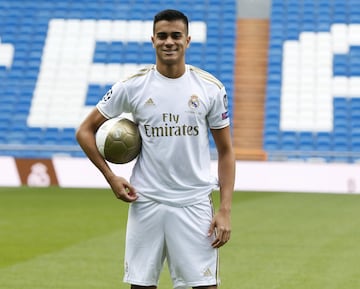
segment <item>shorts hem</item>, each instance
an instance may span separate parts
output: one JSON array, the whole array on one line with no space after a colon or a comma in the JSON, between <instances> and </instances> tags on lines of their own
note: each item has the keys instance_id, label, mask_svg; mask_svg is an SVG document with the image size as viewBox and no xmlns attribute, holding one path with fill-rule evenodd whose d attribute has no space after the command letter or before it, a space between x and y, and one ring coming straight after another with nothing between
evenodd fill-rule
<instances>
[{"instance_id":1,"label":"shorts hem","mask_svg":"<svg viewBox=\"0 0 360 289\"><path fill-rule=\"evenodd\" d=\"M218 286L219 284L220 283L215 280L211 281L197 282L182 283L174 284L174 288L176 289L180 289L192 287L209 286L214 286L214 285Z\"/></svg>"},{"instance_id":2,"label":"shorts hem","mask_svg":"<svg viewBox=\"0 0 360 289\"><path fill-rule=\"evenodd\" d=\"M128 279L124 279L123 282L128 284L140 286L158 286L157 282L148 282L132 280Z\"/></svg>"}]
</instances>

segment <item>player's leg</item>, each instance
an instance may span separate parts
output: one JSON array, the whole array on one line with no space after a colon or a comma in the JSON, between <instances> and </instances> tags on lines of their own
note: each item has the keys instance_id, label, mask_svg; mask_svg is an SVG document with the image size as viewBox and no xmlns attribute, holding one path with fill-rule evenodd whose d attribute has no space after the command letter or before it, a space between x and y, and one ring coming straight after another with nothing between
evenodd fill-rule
<instances>
[{"instance_id":1,"label":"player's leg","mask_svg":"<svg viewBox=\"0 0 360 289\"><path fill-rule=\"evenodd\" d=\"M208 232L211 222L213 214L213 209L209 199L202 203L190 206L179 208L169 207L169 213L166 217L166 225L165 234L167 249L167 254L169 269L175 288L191 287L195 288L214 289L218 283L218 249L213 248L211 245L215 237L213 236L208 236Z\"/></svg>"},{"instance_id":2,"label":"player's leg","mask_svg":"<svg viewBox=\"0 0 360 289\"><path fill-rule=\"evenodd\" d=\"M152 289L156 288L159 280L160 273L162 269L165 257L164 242L164 236L162 222L164 220L162 211L161 204L150 201L132 202L129 208L126 236L125 252L124 265L125 269L123 281L130 284L132 289L143 288L148 288Z\"/></svg>"},{"instance_id":3,"label":"player's leg","mask_svg":"<svg viewBox=\"0 0 360 289\"><path fill-rule=\"evenodd\" d=\"M155 289L158 287L154 286L145 286L131 285L131 289Z\"/></svg>"}]
</instances>

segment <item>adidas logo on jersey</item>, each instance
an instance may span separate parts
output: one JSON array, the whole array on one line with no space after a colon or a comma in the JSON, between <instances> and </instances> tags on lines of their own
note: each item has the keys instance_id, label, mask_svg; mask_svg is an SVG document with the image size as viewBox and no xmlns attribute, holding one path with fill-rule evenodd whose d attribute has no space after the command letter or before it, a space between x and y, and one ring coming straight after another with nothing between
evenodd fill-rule
<instances>
[{"instance_id":1,"label":"adidas logo on jersey","mask_svg":"<svg viewBox=\"0 0 360 289\"><path fill-rule=\"evenodd\" d=\"M153 102L152 98L149 98L145 103L145 105L155 105L154 100Z\"/></svg>"}]
</instances>

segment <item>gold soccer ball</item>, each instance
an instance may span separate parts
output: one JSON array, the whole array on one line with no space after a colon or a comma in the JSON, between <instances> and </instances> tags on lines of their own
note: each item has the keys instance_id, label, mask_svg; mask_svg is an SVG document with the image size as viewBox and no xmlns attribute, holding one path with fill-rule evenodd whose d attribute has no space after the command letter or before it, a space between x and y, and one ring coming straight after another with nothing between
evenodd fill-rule
<instances>
[{"instance_id":1,"label":"gold soccer ball","mask_svg":"<svg viewBox=\"0 0 360 289\"><path fill-rule=\"evenodd\" d=\"M106 160L112 163L118 164L122 164L130 162L138 156L140 152L142 143L138 127L134 122L129 119L125 118L114 118L106 121L101 125L96 133L96 144L98 149L100 153L104 158Z\"/></svg>"}]
</instances>

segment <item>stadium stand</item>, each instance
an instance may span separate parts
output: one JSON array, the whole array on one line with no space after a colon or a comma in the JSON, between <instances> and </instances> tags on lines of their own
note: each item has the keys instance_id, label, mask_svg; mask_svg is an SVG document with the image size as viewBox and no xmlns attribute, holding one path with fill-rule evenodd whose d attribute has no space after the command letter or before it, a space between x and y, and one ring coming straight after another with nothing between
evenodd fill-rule
<instances>
[{"instance_id":1,"label":"stadium stand","mask_svg":"<svg viewBox=\"0 0 360 289\"><path fill-rule=\"evenodd\" d=\"M219 0L125 1L106 0L52 1L24 1L0 0L0 155L13 156L19 158L50 158L55 155L84 156L74 138L74 132L76 127L92 105L98 101L113 82L137 69L140 65L154 62L152 47L150 41L151 27L153 16L160 9L173 7L184 11L189 17L193 28L192 32L193 40L188 58L188 62L212 72L224 82L229 94L230 111L232 110L234 53L236 10L236 0ZM212 139L211 146L215 147Z\"/></svg>"},{"instance_id":2,"label":"stadium stand","mask_svg":"<svg viewBox=\"0 0 360 289\"><path fill-rule=\"evenodd\" d=\"M351 163L360 161L359 146L359 126L360 112L359 108L360 84L360 2L356 0L313 1L307 0L273 0L271 15L269 22L270 30L265 110L265 117L263 146L266 151L268 160L290 160L294 159L306 161L345 162Z\"/></svg>"},{"instance_id":3,"label":"stadium stand","mask_svg":"<svg viewBox=\"0 0 360 289\"><path fill-rule=\"evenodd\" d=\"M153 15L161 8L174 7L187 13L194 24L192 49L187 57L188 62L210 71L222 80L227 87L233 127L234 143L237 159L245 160L346 162L351 163L360 162L360 5L358 0L272 0L270 19L236 19L236 0L191 0L121 1L110 0L52 1L22 1L0 0L0 155L22 158L50 158L55 155L84 156L74 138L75 128L82 118L115 81L137 69L141 65L155 62L148 34Z\"/></svg>"}]
</instances>

